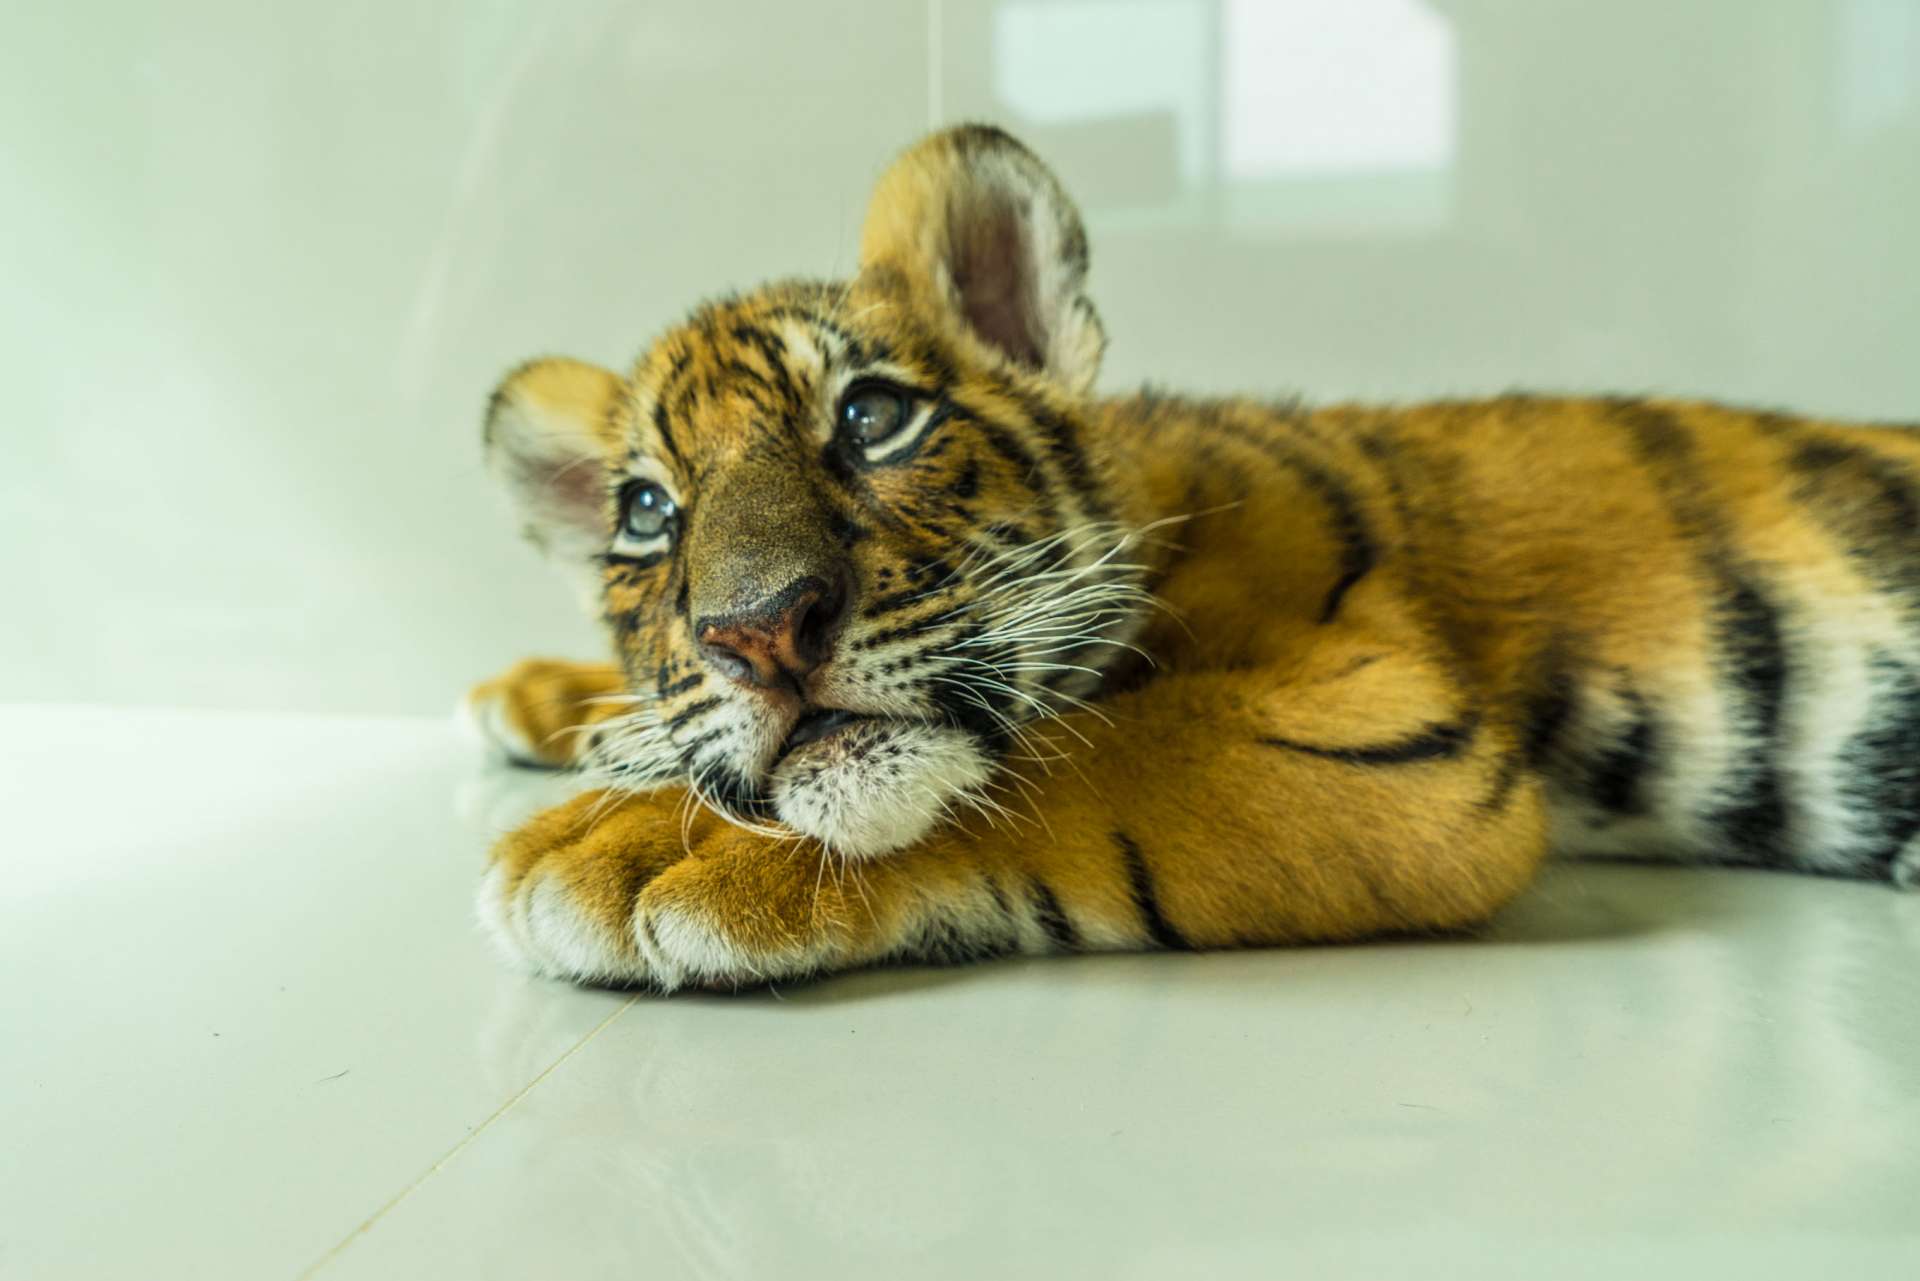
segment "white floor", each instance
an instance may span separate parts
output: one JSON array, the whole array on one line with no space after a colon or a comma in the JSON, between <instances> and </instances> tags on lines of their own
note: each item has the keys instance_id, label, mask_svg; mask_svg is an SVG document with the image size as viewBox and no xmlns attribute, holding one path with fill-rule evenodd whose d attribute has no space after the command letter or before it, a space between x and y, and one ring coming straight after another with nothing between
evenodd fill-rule
<instances>
[{"instance_id":1,"label":"white floor","mask_svg":"<svg viewBox=\"0 0 1920 1281\"><path fill-rule=\"evenodd\" d=\"M502 972L471 927L468 904L486 834L552 781L488 768L439 720L262 717L26 707L0 711L0 804L13 819L0 912L0 1277L1195 1276L1901 1276L1920 1274L1920 898L1874 887L1745 873L1559 869L1485 941L1228 955L1102 958L857 975L801 989L727 999L582 992Z\"/></svg>"}]
</instances>

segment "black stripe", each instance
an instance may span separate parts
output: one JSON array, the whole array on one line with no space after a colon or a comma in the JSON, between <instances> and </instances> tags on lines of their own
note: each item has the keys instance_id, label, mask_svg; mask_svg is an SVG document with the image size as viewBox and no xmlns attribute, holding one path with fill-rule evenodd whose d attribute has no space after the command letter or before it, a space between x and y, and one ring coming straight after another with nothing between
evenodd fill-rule
<instances>
[{"instance_id":1,"label":"black stripe","mask_svg":"<svg viewBox=\"0 0 1920 1281\"><path fill-rule=\"evenodd\" d=\"M946 398L942 398L937 405L933 405L933 413L927 414L927 424L920 429L921 434L926 434L938 426L943 426L960 414L960 406Z\"/></svg>"},{"instance_id":2,"label":"black stripe","mask_svg":"<svg viewBox=\"0 0 1920 1281\"><path fill-rule=\"evenodd\" d=\"M655 567L665 559L665 552L658 552L638 557L608 551L599 555L599 561L604 567L637 570L643 570Z\"/></svg>"},{"instance_id":3,"label":"black stripe","mask_svg":"<svg viewBox=\"0 0 1920 1281\"><path fill-rule=\"evenodd\" d=\"M1001 921L1000 936L986 945L991 955L1008 955L1021 951L1022 916L1016 914L1014 906L995 877L989 875L986 879Z\"/></svg>"},{"instance_id":4,"label":"black stripe","mask_svg":"<svg viewBox=\"0 0 1920 1281\"><path fill-rule=\"evenodd\" d=\"M854 649L868 649L877 648L890 643L915 636L924 631L938 619L928 618L889 628L869 635L863 638L854 645Z\"/></svg>"},{"instance_id":5,"label":"black stripe","mask_svg":"<svg viewBox=\"0 0 1920 1281\"><path fill-rule=\"evenodd\" d=\"M1008 955L1018 951L1018 942L1009 923L1008 930L990 936L980 935L976 919L961 917L952 907L936 905L928 910L920 920L914 937L890 954L890 959L903 959L935 964L967 964Z\"/></svg>"},{"instance_id":6,"label":"black stripe","mask_svg":"<svg viewBox=\"0 0 1920 1281\"><path fill-rule=\"evenodd\" d=\"M1019 402L1044 435L1050 455L1090 516L1099 520L1111 520L1111 510L1104 499L1085 453L1080 446L1076 427L1034 395L1021 394Z\"/></svg>"},{"instance_id":7,"label":"black stripe","mask_svg":"<svg viewBox=\"0 0 1920 1281\"><path fill-rule=\"evenodd\" d=\"M657 685L658 696L663 699L675 697L688 692L704 683L705 675L698 671L670 685L665 683L664 672Z\"/></svg>"},{"instance_id":8,"label":"black stripe","mask_svg":"<svg viewBox=\"0 0 1920 1281\"><path fill-rule=\"evenodd\" d=\"M1488 795L1478 802L1479 809L1491 814L1504 810L1523 775L1543 770L1574 708L1567 670L1566 637L1556 637L1543 654L1543 675L1526 705L1526 715L1514 745L1506 751Z\"/></svg>"},{"instance_id":9,"label":"black stripe","mask_svg":"<svg viewBox=\"0 0 1920 1281\"><path fill-rule=\"evenodd\" d=\"M934 437L940 427L956 416L956 408L951 402L941 401L928 415L925 421L905 438L902 443L878 457L868 457L863 449L855 453L851 460L853 465L864 471L880 470L897 466L913 458L935 458L946 448L951 438L942 436L936 443Z\"/></svg>"},{"instance_id":10,"label":"black stripe","mask_svg":"<svg viewBox=\"0 0 1920 1281\"><path fill-rule=\"evenodd\" d=\"M1346 594L1368 574L1377 562L1377 551L1350 494L1336 484L1328 473L1303 465L1301 473L1332 510L1336 531L1341 543L1342 573L1324 599L1318 622L1322 624L1330 623L1337 615Z\"/></svg>"},{"instance_id":11,"label":"black stripe","mask_svg":"<svg viewBox=\"0 0 1920 1281\"><path fill-rule=\"evenodd\" d=\"M736 358L731 358L721 363L720 367L723 372L732 374L753 389L748 395L755 403L763 408L771 408L771 402L762 402L755 393L762 392L771 395L777 393L772 381L759 370Z\"/></svg>"},{"instance_id":12,"label":"black stripe","mask_svg":"<svg viewBox=\"0 0 1920 1281\"><path fill-rule=\"evenodd\" d=\"M725 730L716 728L708 731L679 746L682 762L691 762L701 749L722 737Z\"/></svg>"},{"instance_id":13,"label":"black stripe","mask_svg":"<svg viewBox=\"0 0 1920 1281\"><path fill-rule=\"evenodd\" d=\"M1866 449L1830 441L1809 441L1799 446L1790 457L1789 464L1796 471L1815 479L1824 479L1839 471L1853 471L1869 492L1860 496L1870 500L1861 506L1874 527L1911 538L1920 527L1920 501L1916 500L1911 473L1896 461Z\"/></svg>"},{"instance_id":14,"label":"black stripe","mask_svg":"<svg viewBox=\"0 0 1920 1281\"><path fill-rule=\"evenodd\" d=\"M878 598L863 609L862 616L868 619L875 619L911 606L916 603L928 599L934 588L915 588L910 590L894 593Z\"/></svg>"},{"instance_id":15,"label":"black stripe","mask_svg":"<svg viewBox=\"0 0 1920 1281\"><path fill-rule=\"evenodd\" d=\"M1455 589L1446 584L1448 570L1435 568L1433 549L1463 542L1468 524L1458 509L1460 500L1474 490L1465 477L1466 467L1456 450L1439 448L1400 436L1388 422L1373 422L1352 436L1378 477L1398 524L1390 540L1397 565L1418 591L1451 593ZM1474 422L1456 408L1451 440L1471 440Z\"/></svg>"},{"instance_id":16,"label":"black stripe","mask_svg":"<svg viewBox=\"0 0 1920 1281\"><path fill-rule=\"evenodd\" d=\"M1357 766L1391 766L1458 757L1474 739L1476 720L1468 718L1457 722L1430 724L1414 734L1393 742L1360 746L1328 746L1305 743L1284 737L1268 736L1256 740L1263 745Z\"/></svg>"},{"instance_id":17,"label":"black stripe","mask_svg":"<svg viewBox=\"0 0 1920 1281\"><path fill-rule=\"evenodd\" d=\"M1799 478L1792 494L1840 543L1865 574L1879 585L1910 599L1920 598L1920 485L1909 468L1866 447L1821 438L1802 442L1790 455L1787 463Z\"/></svg>"},{"instance_id":18,"label":"black stripe","mask_svg":"<svg viewBox=\"0 0 1920 1281\"><path fill-rule=\"evenodd\" d=\"M850 549L857 544L872 537L872 530L837 509L831 509L827 515L834 536L845 548Z\"/></svg>"},{"instance_id":19,"label":"black stripe","mask_svg":"<svg viewBox=\"0 0 1920 1281\"><path fill-rule=\"evenodd\" d=\"M1787 806L1777 762L1788 672L1778 612L1752 584L1733 578L1729 592L1716 605L1719 645L1729 661L1732 684L1743 700L1758 742L1746 762L1748 775L1733 799L1712 812L1712 820L1724 831L1736 855L1764 856L1776 862L1783 854L1781 839L1786 827Z\"/></svg>"},{"instance_id":20,"label":"black stripe","mask_svg":"<svg viewBox=\"0 0 1920 1281\"><path fill-rule=\"evenodd\" d=\"M1054 501L1048 479L1035 458L1010 431L961 409L965 419L974 425L991 450L1017 471L1019 480L1034 496L1043 522L1050 527L1059 523L1058 507Z\"/></svg>"},{"instance_id":21,"label":"black stripe","mask_svg":"<svg viewBox=\"0 0 1920 1281\"><path fill-rule=\"evenodd\" d=\"M638 932L644 944L646 956L656 957L660 955L659 946L650 915L643 911L635 913Z\"/></svg>"},{"instance_id":22,"label":"black stripe","mask_svg":"<svg viewBox=\"0 0 1920 1281\"><path fill-rule=\"evenodd\" d=\"M779 335L759 327L742 323L733 326L731 332L735 339L753 346L759 353L780 383L779 393L794 405L802 404L804 399L787 364L785 342Z\"/></svg>"},{"instance_id":23,"label":"black stripe","mask_svg":"<svg viewBox=\"0 0 1920 1281\"><path fill-rule=\"evenodd\" d=\"M1217 412L1203 420L1210 426L1218 427L1237 440L1256 449L1281 466L1293 471L1328 509L1335 537L1340 547L1340 574L1324 598L1318 620L1322 625L1335 620L1346 594L1378 564L1380 551L1357 501L1329 469L1306 457L1286 441L1261 434L1235 420Z\"/></svg>"},{"instance_id":24,"label":"black stripe","mask_svg":"<svg viewBox=\"0 0 1920 1281\"><path fill-rule=\"evenodd\" d=\"M958 575L949 562L939 556L929 556L916 559L905 564L904 571L909 580L930 587L939 587L956 580Z\"/></svg>"},{"instance_id":25,"label":"black stripe","mask_svg":"<svg viewBox=\"0 0 1920 1281\"><path fill-rule=\"evenodd\" d=\"M1724 798L1710 806L1703 817L1720 831L1727 859L1778 864L1792 858L1783 843L1788 808L1779 764L1781 724L1791 672L1780 613L1737 556L1734 535L1726 517L1707 501L1712 488L1698 463L1693 435L1674 415L1643 401L1607 401L1614 420L1626 430L1682 537L1698 545L1696 560L1711 595L1710 616L1730 717L1755 740L1752 750L1731 765L1720 790Z\"/></svg>"},{"instance_id":26,"label":"black stripe","mask_svg":"<svg viewBox=\"0 0 1920 1281\"><path fill-rule=\"evenodd\" d=\"M879 353L864 340L838 324L831 318L800 306L782 305L770 308L765 314L770 318L800 320L814 329L817 335L830 335L846 348L846 355L853 365L871 365ZM837 308L839 301L824 297L821 302L831 308ZM880 344L880 350L884 351L884 344Z\"/></svg>"},{"instance_id":27,"label":"black stripe","mask_svg":"<svg viewBox=\"0 0 1920 1281\"><path fill-rule=\"evenodd\" d=\"M1646 798L1641 795L1642 780L1654 769L1658 753L1659 732L1652 708L1638 690L1629 686L1621 694L1629 709L1629 720L1616 741L1598 753L1588 765L1587 794L1602 808L1618 814L1646 813Z\"/></svg>"},{"instance_id":28,"label":"black stripe","mask_svg":"<svg viewBox=\"0 0 1920 1281\"><path fill-rule=\"evenodd\" d=\"M1111 835L1124 860L1136 909L1149 936L1156 945L1169 950L1192 950L1192 946L1182 933L1165 918L1157 898L1152 877L1138 844L1124 832L1116 831Z\"/></svg>"},{"instance_id":29,"label":"black stripe","mask_svg":"<svg viewBox=\"0 0 1920 1281\"><path fill-rule=\"evenodd\" d=\"M949 491L952 496L961 500L970 500L977 495L979 483L979 468L977 460L969 459L951 483Z\"/></svg>"},{"instance_id":30,"label":"black stripe","mask_svg":"<svg viewBox=\"0 0 1920 1281\"><path fill-rule=\"evenodd\" d=\"M684 467L684 460L669 426L669 417L664 396L655 401L652 419L655 429L667 452L678 466Z\"/></svg>"},{"instance_id":31,"label":"black stripe","mask_svg":"<svg viewBox=\"0 0 1920 1281\"><path fill-rule=\"evenodd\" d=\"M691 420L696 403L700 397L701 387L698 380L689 374L671 402L670 408L656 410L656 427L662 420L658 415L663 411L668 419L677 418L683 420ZM668 401L664 397L657 403L661 406L667 406ZM676 447L674 451L676 458L680 457Z\"/></svg>"},{"instance_id":32,"label":"black stripe","mask_svg":"<svg viewBox=\"0 0 1920 1281\"><path fill-rule=\"evenodd\" d=\"M1489 815L1497 815L1505 809L1517 788L1519 782L1526 770L1525 752L1515 749L1505 753L1501 759L1499 769L1487 794L1476 803L1477 808Z\"/></svg>"},{"instance_id":33,"label":"black stripe","mask_svg":"<svg viewBox=\"0 0 1920 1281\"><path fill-rule=\"evenodd\" d=\"M1526 763L1535 768L1544 767L1573 711L1573 699L1565 675L1556 673L1531 703L1522 741L1522 749Z\"/></svg>"},{"instance_id":34,"label":"black stripe","mask_svg":"<svg viewBox=\"0 0 1920 1281\"><path fill-rule=\"evenodd\" d=\"M693 353L691 347L682 347L672 357L667 375L656 390L658 403L667 403L687 379L693 360Z\"/></svg>"},{"instance_id":35,"label":"black stripe","mask_svg":"<svg viewBox=\"0 0 1920 1281\"><path fill-rule=\"evenodd\" d=\"M1840 752L1841 796L1853 816L1874 835L1865 860L1880 876L1890 876L1896 858L1920 833L1920 670L1879 653L1870 662L1871 693L1866 726L1849 739Z\"/></svg>"},{"instance_id":36,"label":"black stripe","mask_svg":"<svg viewBox=\"0 0 1920 1281\"><path fill-rule=\"evenodd\" d=\"M842 438L836 434L823 445L816 458L831 478L844 488L864 496L872 491L867 482L860 477L856 460Z\"/></svg>"},{"instance_id":37,"label":"black stripe","mask_svg":"<svg viewBox=\"0 0 1920 1281\"><path fill-rule=\"evenodd\" d=\"M722 700L716 696L709 696L691 703L675 712L665 722L668 730L676 730L692 719L719 706Z\"/></svg>"},{"instance_id":38,"label":"black stripe","mask_svg":"<svg viewBox=\"0 0 1920 1281\"><path fill-rule=\"evenodd\" d=\"M1034 907L1036 918L1057 951L1076 952L1083 948L1081 938L1052 889L1042 880L1035 878L1029 881L1029 891Z\"/></svg>"}]
</instances>

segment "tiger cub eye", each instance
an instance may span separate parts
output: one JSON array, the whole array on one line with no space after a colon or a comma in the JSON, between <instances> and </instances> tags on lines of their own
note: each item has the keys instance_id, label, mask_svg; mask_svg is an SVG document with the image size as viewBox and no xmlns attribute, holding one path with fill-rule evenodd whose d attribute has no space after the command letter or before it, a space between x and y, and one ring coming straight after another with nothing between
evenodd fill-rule
<instances>
[{"instance_id":1,"label":"tiger cub eye","mask_svg":"<svg viewBox=\"0 0 1920 1281\"><path fill-rule=\"evenodd\" d=\"M840 404L839 428L851 441L864 445L879 443L899 431L909 415L906 396L897 389L881 384L865 384L852 388Z\"/></svg>"},{"instance_id":2,"label":"tiger cub eye","mask_svg":"<svg viewBox=\"0 0 1920 1281\"><path fill-rule=\"evenodd\" d=\"M651 484L639 484L627 491L622 522L623 532L633 538L643 540L656 538L669 531L678 507L660 486Z\"/></svg>"}]
</instances>

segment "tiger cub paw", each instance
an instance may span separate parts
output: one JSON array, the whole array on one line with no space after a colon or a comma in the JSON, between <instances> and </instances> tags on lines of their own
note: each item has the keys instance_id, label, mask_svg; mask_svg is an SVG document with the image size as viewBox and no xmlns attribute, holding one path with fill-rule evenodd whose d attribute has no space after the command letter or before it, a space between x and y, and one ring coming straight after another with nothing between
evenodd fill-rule
<instances>
[{"instance_id":1,"label":"tiger cub paw","mask_svg":"<svg viewBox=\"0 0 1920 1281\"><path fill-rule=\"evenodd\" d=\"M475 686L463 701L464 721L482 742L514 764L544 768L570 768L582 762L593 748L596 727L620 712L619 696L626 690L622 673L612 665L532 658L520 661L496 677Z\"/></svg>"},{"instance_id":2,"label":"tiger cub paw","mask_svg":"<svg viewBox=\"0 0 1920 1281\"><path fill-rule=\"evenodd\" d=\"M518 969L539 975L598 985L647 985L654 974L638 944L634 914L641 889L685 854L670 813L648 811L647 798L616 799L603 792L590 792L540 814L496 844L490 866L479 887L475 909L483 929L501 955Z\"/></svg>"},{"instance_id":3,"label":"tiger cub paw","mask_svg":"<svg viewBox=\"0 0 1920 1281\"><path fill-rule=\"evenodd\" d=\"M858 870L826 871L818 846L737 829L683 809L685 793L676 790L614 800L603 792L588 793L540 816L501 842L478 892L477 915L497 948L513 965L536 974L590 985L727 989L843 968L876 939L880 917L874 913L873 880L852 881Z\"/></svg>"}]
</instances>

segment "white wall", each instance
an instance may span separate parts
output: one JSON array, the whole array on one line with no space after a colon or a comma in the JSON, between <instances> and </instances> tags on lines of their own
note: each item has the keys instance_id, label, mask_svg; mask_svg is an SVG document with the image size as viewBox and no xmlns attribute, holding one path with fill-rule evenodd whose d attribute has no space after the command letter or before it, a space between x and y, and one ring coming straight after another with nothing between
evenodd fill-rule
<instances>
[{"instance_id":1,"label":"white wall","mask_svg":"<svg viewBox=\"0 0 1920 1281\"><path fill-rule=\"evenodd\" d=\"M477 416L495 374L524 355L559 350L619 364L700 296L776 274L837 272L848 265L866 186L890 153L931 123L985 116L1026 134L1082 196L1094 235L1096 289L1113 336L1108 382L1398 397L1531 387L1684 391L1835 413L1920 419L1920 0L1529 0L931 0L919 3L719 0L118 4L81 0L10 12L0 44L0 335L11 399L0 444L0 697L348 711L441 711L470 680L526 651L591 652L595 640L560 583L517 543L477 468Z\"/></svg>"}]
</instances>

